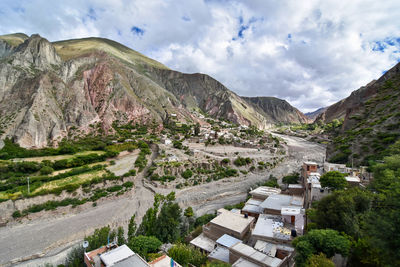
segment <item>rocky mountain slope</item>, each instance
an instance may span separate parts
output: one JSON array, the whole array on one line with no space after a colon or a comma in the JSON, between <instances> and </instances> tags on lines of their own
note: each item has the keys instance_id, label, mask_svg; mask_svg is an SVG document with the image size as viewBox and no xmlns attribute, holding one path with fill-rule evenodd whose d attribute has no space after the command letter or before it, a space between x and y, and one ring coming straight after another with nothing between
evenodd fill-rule
<instances>
[{"instance_id":1,"label":"rocky mountain slope","mask_svg":"<svg viewBox=\"0 0 400 267\"><path fill-rule=\"evenodd\" d=\"M369 159L379 159L383 157L387 151L388 146L398 140L400 136L400 62L382 76L382 77L355 91L348 97L327 108L315 121L331 122L335 119L343 119L343 123L339 132L333 139L333 142L327 147L327 159L334 162L349 163L353 161L356 164L367 164Z\"/></svg>"},{"instance_id":2,"label":"rocky mountain slope","mask_svg":"<svg viewBox=\"0 0 400 267\"><path fill-rule=\"evenodd\" d=\"M112 132L112 123L117 120L122 123L158 124L160 129L168 114L174 113L179 121L198 122L198 112L205 113L212 117L226 119L242 125L253 125L261 129L280 121L281 116L286 122L291 117L271 110L273 115L269 116L267 111L262 112L231 91L214 79L204 74L185 74L171 70L162 64L111 40L100 38L88 38L62 41L51 43L38 35L27 36L23 34L0 35L0 138L11 137L23 147L43 147L59 141L73 131L82 134L93 131Z\"/></svg>"},{"instance_id":3,"label":"rocky mountain slope","mask_svg":"<svg viewBox=\"0 0 400 267\"><path fill-rule=\"evenodd\" d=\"M324 107L320 108L312 112L309 112L304 114L309 120L313 122L320 114L326 111L327 107Z\"/></svg>"},{"instance_id":4,"label":"rocky mountain slope","mask_svg":"<svg viewBox=\"0 0 400 267\"><path fill-rule=\"evenodd\" d=\"M308 118L304 114L297 109L292 106L286 101L278 98L272 97L241 97L249 103L256 107L254 108L270 121L274 121L286 123L308 123Z\"/></svg>"}]
</instances>

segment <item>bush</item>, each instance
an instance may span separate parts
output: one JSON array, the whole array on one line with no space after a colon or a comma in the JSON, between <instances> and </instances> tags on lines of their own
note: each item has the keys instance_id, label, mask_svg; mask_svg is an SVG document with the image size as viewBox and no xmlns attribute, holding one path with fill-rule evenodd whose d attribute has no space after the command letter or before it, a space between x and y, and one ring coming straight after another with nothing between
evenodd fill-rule
<instances>
[{"instance_id":1,"label":"bush","mask_svg":"<svg viewBox=\"0 0 400 267\"><path fill-rule=\"evenodd\" d=\"M133 186L133 182L129 181L127 182L126 182L121 186L128 188L134 187Z\"/></svg>"},{"instance_id":2,"label":"bush","mask_svg":"<svg viewBox=\"0 0 400 267\"><path fill-rule=\"evenodd\" d=\"M106 188L107 191L110 192L114 192L119 191L123 189L123 186L119 185L117 185L110 187Z\"/></svg>"},{"instance_id":3,"label":"bush","mask_svg":"<svg viewBox=\"0 0 400 267\"><path fill-rule=\"evenodd\" d=\"M42 175L46 175L51 174L54 170L53 168L48 166L45 166L40 169L40 174Z\"/></svg>"},{"instance_id":4,"label":"bush","mask_svg":"<svg viewBox=\"0 0 400 267\"><path fill-rule=\"evenodd\" d=\"M21 212L18 210L17 210L13 212L12 217L14 218L18 218L22 216Z\"/></svg>"},{"instance_id":5,"label":"bush","mask_svg":"<svg viewBox=\"0 0 400 267\"><path fill-rule=\"evenodd\" d=\"M252 161L249 157L245 158L243 158L239 156L239 157L235 159L233 163L237 166L243 166L251 163Z\"/></svg>"},{"instance_id":6,"label":"bush","mask_svg":"<svg viewBox=\"0 0 400 267\"><path fill-rule=\"evenodd\" d=\"M221 160L221 164L224 164L225 165L230 163L230 159L228 158L223 158L225 159Z\"/></svg>"},{"instance_id":7,"label":"bush","mask_svg":"<svg viewBox=\"0 0 400 267\"><path fill-rule=\"evenodd\" d=\"M125 177L134 176L136 175L136 171L137 170L133 169L131 170L121 176Z\"/></svg>"},{"instance_id":8,"label":"bush","mask_svg":"<svg viewBox=\"0 0 400 267\"><path fill-rule=\"evenodd\" d=\"M193 174L193 172L189 169L185 170L184 172L182 172L181 176L185 179L191 178Z\"/></svg>"}]
</instances>

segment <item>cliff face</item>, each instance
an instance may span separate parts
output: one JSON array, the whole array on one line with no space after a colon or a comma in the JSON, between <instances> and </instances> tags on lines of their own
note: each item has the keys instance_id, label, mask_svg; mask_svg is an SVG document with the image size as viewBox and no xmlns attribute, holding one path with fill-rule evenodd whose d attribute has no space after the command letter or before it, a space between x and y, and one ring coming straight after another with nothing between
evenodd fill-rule
<instances>
[{"instance_id":1,"label":"cliff face","mask_svg":"<svg viewBox=\"0 0 400 267\"><path fill-rule=\"evenodd\" d=\"M279 122L284 123L308 123L308 118L304 114L297 109L290 105L287 101L280 99L272 97L243 97L247 102L255 106L256 110L262 114L271 121Z\"/></svg>"},{"instance_id":2,"label":"cliff face","mask_svg":"<svg viewBox=\"0 0 400 267\"><path fill-rule=\"evenodd\" d=\"M186 74L170 70L163 65L111 40L95 38L62 41L51 43L38 35L26 36L22 34L0 36L0 140L10 136L23 147L43 147L59 141L64 137L71 133L71 129L80 134L92 131L96 128L106 132L112 131L112 122L117 120L123 123L157 123L161 126L168 114L175 113L178 119L184 121L198 121L193 111L203 111L216 118L223 118L239 124L250 125L265 128L276 121L257 112L255 108L214 79L205 74Z\"/></svg>"},{"instance_id":3,"label":"cliff face","mask_svg":"<svg viewBox=\"0 0 400 267\"><path fill-rule=\"evenodd\" d=\"M327 147L327 159L336 162L346 163L353 161L357 164L367 164L369 159L380 159L384 156L389 145L397 141L400 136L400 114L399 110L400 100L400 63L385 73L382 77L355 91L348 97L331 106L315 120L330 122L335 119L343 118L343 123L340 131L338 135L334 137L333 142Z\"/></svg>"}]
</instances>

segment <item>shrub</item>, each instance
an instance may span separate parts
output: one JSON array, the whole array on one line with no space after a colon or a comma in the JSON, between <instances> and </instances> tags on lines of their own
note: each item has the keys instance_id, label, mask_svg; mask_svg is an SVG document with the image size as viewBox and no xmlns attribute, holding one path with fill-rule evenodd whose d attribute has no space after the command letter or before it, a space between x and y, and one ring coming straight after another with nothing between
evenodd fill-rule
<instances>
[{"instance_id":1,"label":"shrub","mask_svg":"<svg viewBox=\"0 0 400 267\"><path fill-rule=\"evenodd\" d=\"M54 170L53 168L48 166L45 166L40 169L40 174L42 175L46 175L51 174Z\"/></svg>"},{"instance_id":2,"label":"shrub","mask_svg":"<svg viewBox=\"0 0 400 267\"><path fill-rule=\"evenodd\" d=\"M230 163L230 159L228 158L223 158L225 159L221 160L221 164L229 164Z\"/></svg>"},{"instance_id":3,"label":"shrub","mask_svg":"<svg viewBox=\"0 0 400 267\"><path fill-rule=\"evenodd\" d=\"M106 188L107 191L110 192L114 192L119 191L123 189L123 186L119 185L117 185L110 187Z\"/></svg>"},{"instance_id":4,"label":"shrub","mask_svg":"<svg viewBox=\"0 0 400 267\"><path fill-rule=\"evenodd\" d=\"M129 181L127 182L126 182L121 186L127 187L125 188L129 188L133 187L133 182Z\"/></svg>"},{"instance_id":5,"label":"shrub","mask_svg":"<svg viewBox=\"0 0 400 267\"><path fill-rule=\"evenodd\" d=\"M13 212L12 217L14 218L18 218L22 216L21 212L18 210L17 210Z\"/></svg>"},{"instance_id":6,"label":"shrub","mask_svg":"<svg viewBox=\"0 0 400 267\"><path fill-rule=\"evenodd\" d=\"M185 170L182 174L181 174L183 178L187 179L192 177L193 173L190 169Z\"/></svg>"}]
</instances>

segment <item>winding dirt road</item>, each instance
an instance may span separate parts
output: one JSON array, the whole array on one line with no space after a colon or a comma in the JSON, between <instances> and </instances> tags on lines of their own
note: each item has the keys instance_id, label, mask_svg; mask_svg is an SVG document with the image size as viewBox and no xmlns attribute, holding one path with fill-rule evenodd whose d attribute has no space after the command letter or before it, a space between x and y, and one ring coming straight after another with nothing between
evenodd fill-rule
<instances>
[{"instance_id":1,"label":"winding dirt road","mask_svg":"<svg viewBox=\"0 0 400 267\"><path fill-rule=\"evenodd\" d=\"M85 235L92 233L94 229L107 225L114 226L126 226L130 218L135 213L138 222L152 204L154 192L166 194L170 191L153 188L146 184L142 174L136 178L134 190L115 200L101 203L95 207L87 209L79 213L66 215L50 218L43 218L18 225L14 224L0 228L0 266L34 266L43 265L47 262L56 264L61 262L71 246L81 241ZM325 154L324 146L306 141L298 137L280 136L287 142L289 157L269 173L261 175L252 174L245 177L222 180L180 190L176 192L177 200L182 208L189 206L193 207L198 216L215 210L229 204L233 204L245 199L249 189L259 182L265 181L271 173L278 178L288 173L298 170L304 160L313 160L321 162ZM152 158L157 154L153 153Z\"/></svg>"}]
</instances>

